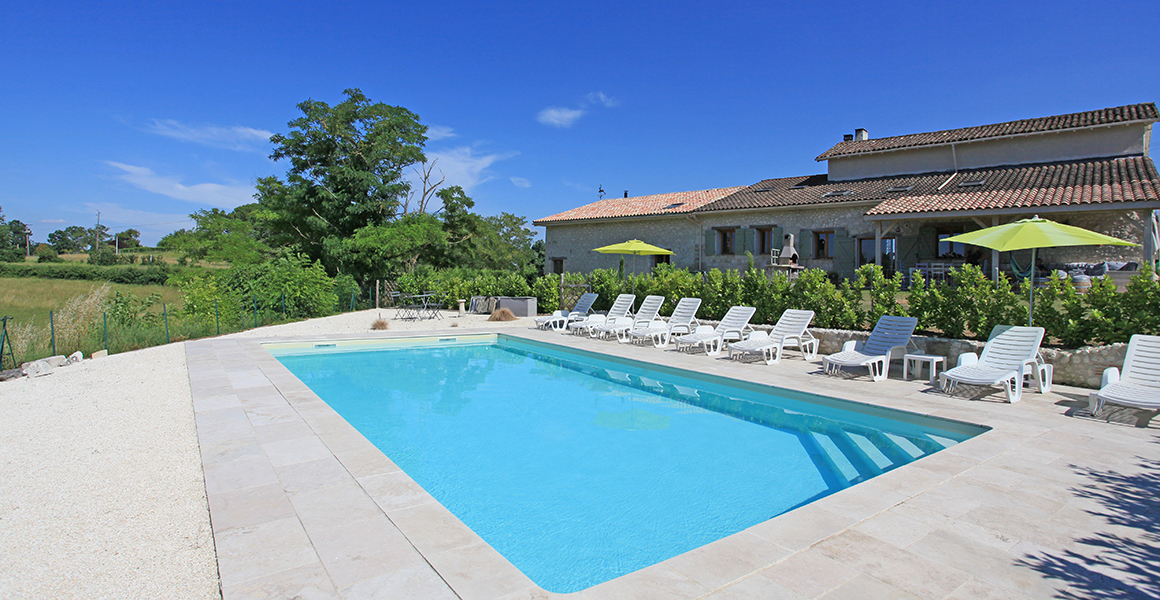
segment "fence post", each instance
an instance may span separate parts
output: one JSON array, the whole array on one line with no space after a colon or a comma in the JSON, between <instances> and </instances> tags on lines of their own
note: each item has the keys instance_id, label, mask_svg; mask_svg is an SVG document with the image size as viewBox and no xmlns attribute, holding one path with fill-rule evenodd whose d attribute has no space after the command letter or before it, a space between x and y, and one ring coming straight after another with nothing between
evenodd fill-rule
<instances>
[{"instance_id":1,"label":"fence post","mask_svg":"<svg viewBox=\"0 0 1160 600\"><path fill-rule=\"evenodd\" d=\"M109 346L108 345L107 317L107 313L103 313L104 337L104 345L106 353L108 353Z\"/></svg>"},{"instance_id":2,"label":"fence post","mask_svg":"<svg viewBox=\"0 0 1160 600\"><path fill-rule=\"evenodd\" d=\"M50 310L50 331L51 339L52 355L56 356L55 330L54 323L54 314L52 310Z\"/></svg>"},{"instance_id":3,"label":"fence post","mask_svg":"<svg viewBox=\"0 0 1160 600\"><path fill-rule=\"evenodd\" d=\"M6 342L9 349L9 354L12 360L13 368L18 368L19 365L17 364L10 340L8 337L6 326L10 317L5 316L0 319L0 370L3 370L4 347Z\"/></svg>"},{"instance_id":4,"label":"fence post","mask_svg":"<svg viewBox=\"0 0 1160 600\"><path fill-rule=\"evenodd\" d=\"M380 308L380 297L381 299L380 282L381 280L375 279L375 294L374 305L376 309Z\"/></svg>"},{"instance_id":5,"label":"fence post","mask_svg":"<svg viewBox=\"0 0 1160 600\"><path fill-rule=\"evenodd\" d=\"M258 326L258 316L256 300L256 295L253 296L254 323L254 327L257 328Z\"/></svg>"},{"instance_id":6,"label":"fence post","mask_svg":"<svg viewBox=\"0 0 1160 600\"><path fill-rule=\"evenodd\" d=\"M167 316L167 307L163 302L163 316L165 325L166 339L166 344L170 344L170 334Z\"/></svg>"},{"instance_id":7,"label":"fence post","mask_svg":"<svg viewBox=\"0 0 1160 600\"><path fill-rule=\"evenodd\" d=\"M218 298L215 297L215 319L216 335L220 335L220 319L218 303Z\"/></svg>"}]
</instances>

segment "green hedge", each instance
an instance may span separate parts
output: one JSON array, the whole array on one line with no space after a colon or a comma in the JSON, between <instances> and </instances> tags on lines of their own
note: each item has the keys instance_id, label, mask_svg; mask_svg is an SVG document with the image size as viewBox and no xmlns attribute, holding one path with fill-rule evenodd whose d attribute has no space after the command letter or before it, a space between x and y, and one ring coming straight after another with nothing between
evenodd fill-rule
<instances>
[{"instance_id":1,"label":"green hedge","mask_svg":"<svg viewBox=\"0 0 1160 600\"><path fill-rule=\"evenodd\" d=\"M0 263L0 277L33 277L54 279L107 281L115 283L151 285L163 285L177 270L167 265L143 267L127 266L99 266L80 263Z\"/></svg>"}]
</instances>

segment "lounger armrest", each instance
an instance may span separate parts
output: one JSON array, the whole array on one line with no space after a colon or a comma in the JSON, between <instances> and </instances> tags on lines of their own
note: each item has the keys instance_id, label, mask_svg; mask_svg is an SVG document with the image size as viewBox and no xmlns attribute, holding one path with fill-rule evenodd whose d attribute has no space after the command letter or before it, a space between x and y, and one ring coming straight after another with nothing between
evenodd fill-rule
<instances>
[{"instance_id":1,"label":"lounger armrest","mask_svg":"<svg viewBox=\"0 0 1160 600\"><path fill-rule=\"evenodd\" d=\"M1101 389L1120 380L1120 372L1118 368L1113 366L1104 370L1101 382Z\"/></svg>"},{"instance_id":2,"label":"lounger armrest","mask_svg":"<svg viewBox=\"0 0 1160 600\"><path fill-rule=\"evenodd\" d=\"M974 365L978 364L978 355L974 353L964 353L959 355L956 367L957 366L965 366Z\"/></svg>"},{"instance_id":3,"label":"lounger armrest","mask_svg":"<svg viewBox=\"0 0 1160 600\"><path fill-rule=\"evenodd\" d=\"M855 340L848 340L843 344L842 348L842 352L858 350L862 343Z\"/></svg>"}]
</instances>

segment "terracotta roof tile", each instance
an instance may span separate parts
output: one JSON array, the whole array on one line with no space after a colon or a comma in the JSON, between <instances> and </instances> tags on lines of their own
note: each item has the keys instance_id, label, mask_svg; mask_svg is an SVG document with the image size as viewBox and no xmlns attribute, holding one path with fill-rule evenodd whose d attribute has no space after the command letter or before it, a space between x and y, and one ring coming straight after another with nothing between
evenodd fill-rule
<instances>
[{"instance_id":1,"label":"terracotta roof tile","mask_svg":"<svg viewBox=\"0 0 1160 600\"><path fill-rule=\"evenodd\" d=\"M839 157L915 147L930 146L973 141L1006 136L1046 132L1135 121L1160 121L1160 115L1154 102L1138 104L1076 113L949 130L839 143L817 157L818 161Z\"/></svg>"},{"instance_id":2,"label":"terracotta roof tile","mask_svg":"<svg viewBox=\"0 0 1160 600\"><path fill-rule=\"evenodd\" d=\"M1031 208L1055 206L1075 206L1123 202L1160 201L1160 177L1152 160L1147 157L1133 157L993 168L959 172L955 178L941 190L930 190L919 187L903 196L888 199L866 213L870 216L1015 208ZM963 182L983 181L979 186L963 186ZM940 174L944 181L948 174Z\"/></svg>"},{"instance_id":3,"label":"terracotta roof tile","mask_svg":"<svg viewBox=\"0 0 1160 600\"><path fill-rule=\"evenodd\" d=\"M554 224L562 222L637 216L675 214L688 213L700 207L744 188L745 185L705 190L669 193L627 198L609 198L533 221L534 225Z\"/></svg>"}]
</instances>

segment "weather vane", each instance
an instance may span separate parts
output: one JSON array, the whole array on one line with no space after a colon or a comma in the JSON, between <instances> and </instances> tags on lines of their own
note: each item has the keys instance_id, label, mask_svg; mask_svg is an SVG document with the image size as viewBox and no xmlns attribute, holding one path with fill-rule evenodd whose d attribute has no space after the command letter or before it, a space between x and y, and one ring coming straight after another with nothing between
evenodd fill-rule
<instances>
[{"instance_id":1,"label":"weather vane","mask_svg":"<svg viewBox=\"0 0 1160 600\"><path fill-rule=\"evenodd\" d=\"M604 198L605 192L603 189L602 185L599 185L598 188L599 199L601 200Z\"/></svg>"}]
</instances>

